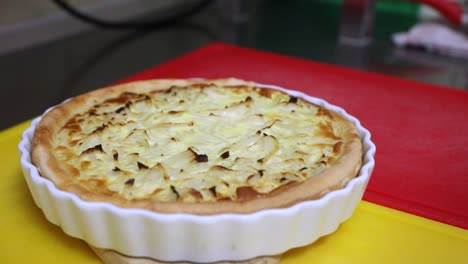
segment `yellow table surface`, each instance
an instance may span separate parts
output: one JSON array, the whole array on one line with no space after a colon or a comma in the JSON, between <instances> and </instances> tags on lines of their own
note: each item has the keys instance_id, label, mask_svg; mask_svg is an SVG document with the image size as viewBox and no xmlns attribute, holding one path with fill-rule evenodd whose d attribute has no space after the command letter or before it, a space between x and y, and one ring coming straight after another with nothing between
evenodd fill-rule
<instances>
[{"instance_id":1,"label":"yellow table surface","mask_svg":"<svg viewBox=\"0 0 468 264\"><path fill-rule=\"evenodd\" d=\"M336 232L320 239L313 244L306 247L290 250L282 258L281 264L306 263L323 263L327 264L350 263L418 263L431 264L468 263L468 230L455 227L405 213L363 201L358 206L352 217L340 226ZM30 124L27 122L0 132L0 170L2 174L0 185L0 263L102 263L85 242L65 235L60 228L48 222L33 201L21 172L17 147L22 131Z\"/></svg>"}]
</instances>

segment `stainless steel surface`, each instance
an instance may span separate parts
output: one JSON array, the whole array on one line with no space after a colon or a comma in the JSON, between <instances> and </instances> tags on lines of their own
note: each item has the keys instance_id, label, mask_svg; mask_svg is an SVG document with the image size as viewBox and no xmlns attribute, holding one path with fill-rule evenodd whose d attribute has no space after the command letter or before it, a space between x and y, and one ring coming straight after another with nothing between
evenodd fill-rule
<instances>
[{"instance_id":1,"label":"stainless steel surface","mask_svg":"<svg viewBox=\"0 0 468 264\"><path fill-rule=\"evenodd\" d=\"M199 14L187 18L175 25L152 31L115 31L95 29L18 51L0 55L0 79L2 94L0 130L38 115L45 109L71 96L112 83L127 76L172 59L214 41L221 41L237 45L311 60L344 66L442 86L448 89L468 89L468 61L431 54L421 50L400 49L393 46L389 36L394 32L408 29L414 21L400 14L377 13L371 44L362 46L344 45L338 41L341 18L341 7L317 0L280 1L270 0L244 1L247 20L233 23L219 17L219 6L214 2Z\"/></svg>"},{"instance_id":2,"label":"stainless steel surface","mask_svg":"<svg viewBox=\"0 0 468 264\"><path fill-rule=\"evenodd\" d=\"M63 38L89 30L94 27L77 19L60 10L51 0L42 1L32 0L19 0L17 1L0 1L0 22L3 21L0 25L0 54L11 53L19 50L36 46L59 38ZM158 17L171 12L171 10L181 5L187 5L187 1L193 2L198 0L141 0L137 1L133 0L84 0L80 1L69 1L79 10L87 14L103 18L112 21L116 21L134 18L153 12L153 16L157 13Z\"/></svg>"}]
</instances>

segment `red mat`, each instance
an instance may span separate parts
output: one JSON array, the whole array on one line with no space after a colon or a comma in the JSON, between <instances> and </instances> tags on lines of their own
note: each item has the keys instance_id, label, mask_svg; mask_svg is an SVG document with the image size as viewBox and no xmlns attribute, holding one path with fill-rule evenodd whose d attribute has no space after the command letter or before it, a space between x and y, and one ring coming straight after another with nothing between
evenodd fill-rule
<instances>
[{"instance_id":1,"label":"red mat","mask_svg":"<svg viewBox=\"0 0 468 264\"><path fill-rule=\"evenodd\" d=\"M319 97L344 108L352 115L358 118L365 127L371 131L373 140L377 144L376 167L364 197L365 200L463 228L468 230L468 120L465 116L468 112L468 92L359 71L248 49L216 43L201 48L181 57L135 75L123 81L156 78L185 78L192 77L215 78L235 77L267 84L273 84L301 91L313 96Z\"/></svg>"}]
</instances>

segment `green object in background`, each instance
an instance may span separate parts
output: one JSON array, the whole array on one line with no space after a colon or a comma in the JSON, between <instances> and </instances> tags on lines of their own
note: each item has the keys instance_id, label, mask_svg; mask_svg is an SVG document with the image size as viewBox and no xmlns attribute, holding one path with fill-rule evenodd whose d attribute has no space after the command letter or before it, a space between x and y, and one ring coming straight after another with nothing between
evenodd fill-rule
<instances>
[{"instance_id":1,"label":"green object in background","mask_svg":"<svg viewBox=\"0 0 468 264\"><path fill-rule=\"evenodd\" d=\"M419 21L418 15L420 8L420 4L405 1L391 0L385 1L377 1L375 21L373 34L374 38L379 39L390 38L391 34L396 32L407 31Z\"/></svg>"},{"instance_id":2,"label":"green object in background","mask_svg":"<svg viewBox=\"0 0 468 264\"><path fill-rule=\"evenodd\" d=\"M402 15L411 16L417 17L419 12L420 6L420 4L405 1L393 0L387 0L385 1L377 1L376 8L378 13L379 12L386 12L398 14Z\"/></svg>"},{"instance_id":3,"label":"green object in background","mask_svg":"<svg viewBox=\"0 0 468 264\"><path fill-rule=\"evenodd\" d=\"M249 43L244 43L244 45L284 54L327 62L334 61L335 47L329 43L336 43L341 21L341 8L342 0L294 0L290 1L276 0L262 1L256 18L257 24L255 36ZM377 48L381 44L391 43L391 35L396 32L406 31L418 22L418 12L421 5L403 0L377 0L373 35L374 43Z\"/></svg>"},{"instance_id":4,"label":"green object in background","mask_svg":"<svg viewBox=\"0 0 468 264\"><path fill-rule=\"evenodd\" d=\"M376 12L387 12L411 16L417 16L420 8L420 4L412 2L408 0L376 0ZM305 2L311 2L323 4L331 4L337 6L341 6L343 0L306 0Z\"/></svg>"},{"instance_id":5,"label":"green object in background","mask_svg":"<svg viewBox=\"0 0 468 264\"><path fill-rule=\"evenodd\" d=\"M332 61L335 47L329 43L335 43L338 33L340 18L340 9L334 4L312 0L295 0L291 1L275 0L262 1L256 20L257 27L254 42L249 44L249 46L289 55L321 61Z\"/></svg>"},{"instance_id":6,"label":"green object in background","mask_svg":"<svg viewBox=\"0 0 468 264\"><path fill-rule=\"evenodd\" d=\"M421 4L413 2L409 0L376 0L375 12L376 12L373 32L374 38L378 38L382 39L387 38L393 33L401 31L406 31L418 22L419 18L419 13L421 8ZM304 0L299 2L313 4L313 3L321 5L334 5L338 10L338 14L340 14L343 0Z\"/></svg>"}]
</instances>

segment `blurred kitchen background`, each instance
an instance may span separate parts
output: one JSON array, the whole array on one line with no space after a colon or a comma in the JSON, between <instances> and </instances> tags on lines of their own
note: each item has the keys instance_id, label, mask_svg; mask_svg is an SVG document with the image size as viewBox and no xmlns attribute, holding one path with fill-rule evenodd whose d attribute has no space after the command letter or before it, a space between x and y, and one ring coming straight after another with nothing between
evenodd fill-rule
<instances>
[{"instance_id":1,"label":"blurred kitchen background","mask_svg":"<svg viewBox=\"0 0 468 264\"><path fill-rule=\"evenodd\" d=\"M116 81L137 72L167 61L211 42L218 41L261 50L364 70L443 86L449 89L468 89L468 56L453 56L441 55L419 46L410 48L398 47L392 42L392 35L398 32L407 32L416 25L427 22L434 22L464 37L467 31L465 25L457 25L457 18L437 3L450 0L410 1L406 0L180 0L0 0L0 80L3 101L0 105L1 120L0 129L4 129L40 114L44 109L72 96ZM115 28L97 26L79 19L68 12L77 12L108 23ZM462 8L466 7L466 1L452 1ZM65 11L61 4L70 5L72 10Z\"/></svg>"}]
</instances>

